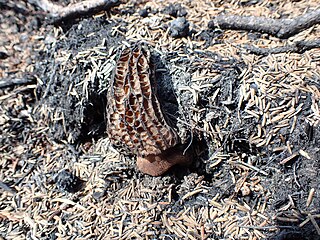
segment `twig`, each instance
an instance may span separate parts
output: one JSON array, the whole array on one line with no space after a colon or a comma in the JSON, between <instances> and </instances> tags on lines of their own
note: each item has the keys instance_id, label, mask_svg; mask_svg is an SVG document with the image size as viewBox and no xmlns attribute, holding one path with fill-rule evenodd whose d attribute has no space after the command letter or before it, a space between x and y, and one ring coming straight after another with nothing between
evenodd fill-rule
<instances>
[{"instance_id":1,"label":"twig","mask_svg":"<svg viewBox=\"0 0 320 240\"><path fill-rule=\"evenodd\" d=\"M34 76L26 75L28 76L26 76L22 78L4 78L0 79L0 88L13 87L13 86L22 85L31 84L35 83L36 80Z\"/></svg>"},{"instance_id":2,"label":"twig","mask_svg":"<svg viewBox=\"0 0 320 240\"><path fill-rule=\"evenodd\" d=\"M208 27L210 28L214 28L218 27L222 29L247 30L251 30L269 34L281 38L288 38L316 24L320 24L320 9L318 9L305 14L304 14L292 19L275 19L264 17L247 16L229 15L219 15L209 22Z\"/></svg>"},{"instance_id":3,"label":"twig","mask_svg":"<svg viewBox=\"0 0 320 240\"><path fill-rule=\"evenodd\" d=\"M241 161L237 161L236 164L239 164L252 169L253 170L254 170L266 176L268 175L268 173L252 165Z\"/></svg>"},{"instance_id":4,"label":"twig","mask_svg":"<svg viewBox=\"0 0 320 240\"><path fill-rule=\"evenodd\" d=\"M312 223L315 228L317 232L318 236L320 236L320 228L316 221L314 217L313 217L309 212L308 217Z\"/></svg>"},{"instance_id":5,"label":"twig","mask_svg":"<svg viewBox=\"0 0 320 240\"><path fill-rule=\"evenodd\" d=\"M281 165L283 165L294 159L300 155L297 153L293 153L293 154L286 158L281 161L280 162Z\"/></svg>"},{"instance_id":6,"label":"twig","mask_svg":"<svg viewBox=\"0 0 320 240\"><path fill-rule=\"evenodd\" d=\"M297 41L290 45L272 48L261 48L249 45L242 46L246 49L251 53L258 55L262 55L265 56L271 54L284 53L288 52L301 53L299 54L306 52L304 51L310 50L316 48L320 48L320 40L318 39L317 39L313 41Z\"/></svg>"},{"instance_id":7,"label":"twig","mask_svg":"<svg viewBox=\"0 0 320 240\"><path fill-rule=\"evenodd\" d=\"M49 17L52 18L52 23L58 23L69 19L73 19L94 14L120 4L120 0L90 0L82 1L77 3L71 4L65 7L54 3L48 0L28 0L28 2L38 7L44 11L48 12Z\"/></svg>"}]
</instances>

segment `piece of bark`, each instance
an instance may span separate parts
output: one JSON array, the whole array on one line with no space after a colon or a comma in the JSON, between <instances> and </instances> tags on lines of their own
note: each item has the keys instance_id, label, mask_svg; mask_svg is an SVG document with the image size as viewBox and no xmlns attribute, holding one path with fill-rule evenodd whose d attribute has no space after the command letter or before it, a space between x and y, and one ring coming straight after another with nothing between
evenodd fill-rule
<instances>
[{"instance_id":1,"label":"piece of bark","mask_svg":"<svg viewBox=\"0 0 320 240\"><path fill-rule=\"evenodd\" d=\"M261 48L250 45L248 45L242 46L246 49L251 53L264 56L271 54L286 53L286 52L299 53L303 53L306 51L316 48L320 48L320 39L316 39L318 40L310 41L298 41L286 46L277 47L273 48Z\"/></svg>"},{"instance_id":2,"label":"piece of bark","mask_svg":"<svg viewBox=\"0 0 320 240\"><path fill-rule=\"evenodd\" d=\"M209 22L208 27L210 28L214 28L218 27L222 29L249 30L265 33L281 38L288 38L306 29L311 27L316 24L320 24L320 9L315 10L291 19L290 18L284 19L275 19L264 17L247 16L229 15L220 15L216 16L213 20Z\"/></svg>"},{"instance_id":3,"label":"piece of bark","mask_svg":"<svg viewBox=\"0 0 320 240\"><path fill-rule=\"evenodd\" d=\"M28 0L30 3L35 5L43 10L43 11L48 12L48 15L52 23L57 23L61 22L65 20L74 19L98 13L98 12L109 9L112 7L120 4L120 0L89 0L71 4L65 7L54 3L48 0Z\"/></svg>"}]
</instances>

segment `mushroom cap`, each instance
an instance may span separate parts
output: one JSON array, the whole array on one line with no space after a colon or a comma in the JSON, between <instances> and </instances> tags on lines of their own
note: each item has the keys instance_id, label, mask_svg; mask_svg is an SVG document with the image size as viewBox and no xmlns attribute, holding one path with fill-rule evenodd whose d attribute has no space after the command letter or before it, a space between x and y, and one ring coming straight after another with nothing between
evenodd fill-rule
<instances>
[{"instance_id":1,"label":"mushroom cap","mask_svg":"<svg viewBox=\"0 0 320 240\"><path fill-rule=\"evenodd\" d=\"M157 155L174 146L179 142L179 138L175 131L168 124L161 110L160 104L156 96L154 72L150 63L150 52L139 44L134 45L136 46L126 48L120 51L114 75L108 90L107 119L107 132L112 144L116 146L125 152L131 153L140 156Z\"/></svg>"}]
</instances>

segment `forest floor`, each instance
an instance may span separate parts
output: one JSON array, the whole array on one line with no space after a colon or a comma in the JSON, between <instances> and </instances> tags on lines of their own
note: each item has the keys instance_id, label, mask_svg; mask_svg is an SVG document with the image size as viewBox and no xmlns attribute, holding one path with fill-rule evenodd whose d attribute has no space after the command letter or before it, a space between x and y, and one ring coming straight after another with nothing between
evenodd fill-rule
<instances>
[{"instance_id":1,"label":"forest floor","mask_svg":"<svg viewBox=\"0 0 320 240\"><path fill-rule=\"evenodd\" d=\"M285 1L279 0L250 1L185 1L176 4L172 1L133 1L123 3L97 15L57 25L51 24L43 12L24 1L8 1L7 5L0 3L0 83L23 80L21 84L15 84L0 88L0 239L279 239L320 239L320 49L316 48L300 53L287 52L261 56L249 53L247 45L266 49L289 45L298 41L320 39L320 25L315 25L287 39L280 39L267 34L237 30L208 29L208 22L219 14L292 18L318 8L318 0ZM158 98L167 114L174 118L176 130L186 146L191 145L195 153L194 161L190 167L175 167L163 176L153 177L143 174L137 170L134 156L120 154L111 146L106 133L105 112L107 99L106 92L114 67L117 48L142 40L149 46L156 69ZM176 112L170 112L170 105L172 98L177 108ZM185 26L186 31L179 31L178 24ZM63 6L70 1L58 1Z\"/></svg>"}]
</instances>

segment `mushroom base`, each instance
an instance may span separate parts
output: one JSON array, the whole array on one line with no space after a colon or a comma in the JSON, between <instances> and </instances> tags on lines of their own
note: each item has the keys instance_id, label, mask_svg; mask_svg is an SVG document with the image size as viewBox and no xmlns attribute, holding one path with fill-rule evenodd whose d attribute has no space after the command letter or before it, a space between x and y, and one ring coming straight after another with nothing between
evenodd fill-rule
<instances>
[{"instance_id":1,"label":"mushroom base","mask_svg":"<svg viewBox=\"0 0 320 240\"><path fill-rule=\"evenodd\" d=\"M191 164L192 160L192 155L188 152L184 155L183 155L181 150L177 150L177 148L172 148L174 149L169 149L158 155L139 156L137 158L137 166L140 171L146 174L153 176L159 176L163 174L169 170L172 166L177 165L182 165L186 166Z\"/></svg>"}]
</instances>

